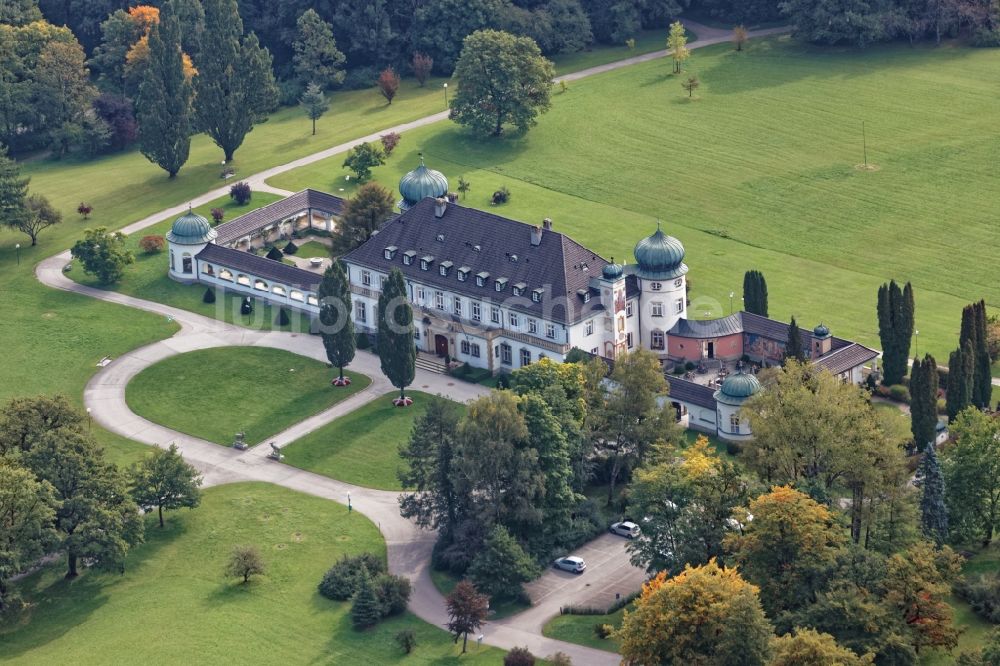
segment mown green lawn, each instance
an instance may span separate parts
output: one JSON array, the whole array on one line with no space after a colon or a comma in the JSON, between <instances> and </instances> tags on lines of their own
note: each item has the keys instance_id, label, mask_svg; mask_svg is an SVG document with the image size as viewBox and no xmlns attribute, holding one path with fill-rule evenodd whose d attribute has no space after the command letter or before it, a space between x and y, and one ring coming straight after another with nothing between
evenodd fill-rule
<instances>
[{"instance_id":1,"label":"mown green lawn","mask_svg":"<svg viewBox=\"0 0 1000 666\"><path fill-rule=\"evenodd\" d=\"M574 82L566 93L553 95L553 108L525 136L480 140L450 122L413 131L388 164L375 170L375 177L390 188L417 163L417 149L454 184L463 176L473 187L463 203L533 223L550 216L556 227L608 257L630 260L634 243L654 229L656 218L686 245L691 284L692 316L728 315L730 291L740 292L745 270L762 269L769 283L770 315L785 320L794 315L802 326L825 322L838 335L879 347L874 301L879 284L890 278L914 282L921 348L943 360L956 343L962 305L978 298L1000 304L1000 267L995 260L995 224L989 213L992 172L982 167L1000 159L1000 139L991 120L996 100L990 80L1000 63L1000 50L886 44L865 49L808 47L784 37L753 41L749 50L738 55L726 44L695 51L687 68L702 80L698 101L688 102L667 62L658 60ZM336 167L339 157L272 178L271 184L289 189L345 187ZM874 172L854 168L863 161L861 120L866 121L868 160L880 167ZM510 203L494 208L488 202L493 191L504 185L511 189Z\"/></svg>"},{"instance_id":2,"label":"mown green lawn","mask_svg":"<svg viewBox=\"0 0 1000 666\"><path fill-rule=\"evenodd\" d=\"M35 604L19 622L0 626L0 653L5 662L20 664L221 664L226 663L341 664L498 664L502 658L501 650L473 645L462 659L447 633L408 614L390 620L367 632L357 632L350 626L349 603L326 600L315 589L326 569L343 555L372 551L384 557L385 545L375 526L356 511L352 515L340 504L266 484L242 483L207 489L201 507L167 514L167 526L161 530L151 518L147 523L146 543L131 553L124 574L87 572L72 582L64 581L62 562L32 576L18 586L21 594ZM268 572L245 585L223 575L227 554L236 544L253 544L261 550ZM417 634L417 648L406 657L392 637L405 628Z\"/></svg>"},{"instance_id":3,"label":"mown green lawn","mask_svg":"<svg viewBox=\"0 0 1000 666\"><path fill-rule=\"evenodd\" d=\"M595 634L595 626L599 624L610 624L616 629L620 628L623 616L623 609L613 613L601 615L559 615L548 621L543 628L543 636L600 649L617 652L619 648L619 641L613 638L601 639Z\"/></svg>"},{"instance_id":4,"label":"mown green lawn","mask_svg":"<svg viewBox=\"0 0 1000 666\"><path fill-rule=\"evenodd\" d=\"M230 445L237 431L243 430L246 435L245 441L253 446L294 424L327 408L367 386L370 380L362 374L350 373L353 383L347 388L331 387L332 371L323 363L282 350L262 347L224 347L194 351L168 358L153 365L138 374L126 387L126 402L134 412L158 424L223 445Z\"/></svg>"},{"instance_id":5,"label":"mown green lawn","mask_svg":"<svg viewBox=\"0 0 1000 666\"><path fill-rule=\"evenodd\" d=\"M399 393L388 393L352 412L339 418L282 449L286 463L353 484L385 490L402 490L396 473L401 464L399 449L409 438L414 422L425 414L429 401L440 398L418 391L406 393L415 401L409 408L402 409L394 406L391 401Z\"/></svg>"},{"instance_id":6,"label":"mown green lawn","mask_svg":"<svg viewBox=\"0 0 1000 666\"><path fill-rule=\"evenodd\" d=\"M299 250L295 254L296 257L307 258L317 257L324 258L328 258L330 255L330 247L316 241L309 241L299 246Z\"/></svg>"}]
</instances>

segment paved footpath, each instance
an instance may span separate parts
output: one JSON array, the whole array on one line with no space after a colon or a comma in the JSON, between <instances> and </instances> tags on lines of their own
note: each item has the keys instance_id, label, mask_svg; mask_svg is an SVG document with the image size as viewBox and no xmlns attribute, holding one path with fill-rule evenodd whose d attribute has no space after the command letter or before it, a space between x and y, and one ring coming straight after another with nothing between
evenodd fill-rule
<instances>
[{"instance_id":1,"label":"paved footpath","mask_svg":"<svg viewBox=\"0 0 1000 666\"><path fill-rule=\"evenodd\" d=\"M148 366L179 353L222 346L259 346L276 348L326 361L321 341L317 336L271 331L255 331L173 307L83 285L70 280L61 269L71 260L67 251L38 263L35 276L48 286L173 318L182 328L175 336L128 352L97 372L84 389L84 402L100 426L135 441L160 447L176 444L185 458L203 474L207 486L244 481L263 481L345 504L349 495L355 509L377 524L386 541L390 571L410 578L414 588L409 607L419 618L442 628L448 622L443 599L431 580L429 566L435 533L421 529L399 515L397 493L356 486L269 460L267 444L241 452L163 427L134 414L125 403L125 388L131 379ZM486 626L484 643L505 649L523 645L540 657L563 651L579 666L617 665L621 658L613 653L542 637L541 628L561 605L589 599L595 589L611 593L627 578L633 589L642 577L628 564L623 546L608 536L584 546L589 556L608 562L607 566L593 566L585 575L572 580L548 572L533 588L540 603L532 609ZM380 371L375 355L361 351L349 368L373 378L371 385L330 408L288 428L269 440L282 447L392 390ZM267 178L337 155L390 131L403 132L447 119L447 112L441 112L335 146L245 178L253 189L290 194L266 184ZM418 369L412 388L464 402L486 393L488 389ZM189 204L197 207L227 194L227 185L128 225L121 230L130 234L186 211ZM658 51L572 73L555 79L571 81L666 56L666 51ZM729 41L731 32L684 21L700 37L689 45L689 49ZM751 38L777 34L787 29L779 28L750 32Z\"/></svg>"}]
</instances>

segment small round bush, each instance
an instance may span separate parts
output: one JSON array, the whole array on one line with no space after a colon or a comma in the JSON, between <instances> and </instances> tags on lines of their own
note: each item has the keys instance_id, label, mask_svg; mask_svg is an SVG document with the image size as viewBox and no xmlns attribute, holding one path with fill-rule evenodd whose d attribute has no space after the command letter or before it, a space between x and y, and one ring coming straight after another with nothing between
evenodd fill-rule
<instances>
[{"instance_id":1,"label":"small round bush","mask_svg":"<svg viewBox=\"0 0 1000 666\"><path fill-rule=\"evenodd\" d=\"M266 258L276 261L282 261L284 255L281 250L274 246L272 246L266 254Z\"/></svg>"},{"instance_id":2,"label":"small round bush","mask_svg":"<svg viewBox=\"0 0 1000 666\"><path fill-rule=\"evenodd\" d=\"M289 241L283 249L284 254L289 255L294 255L299 249L297 245L293 242Z\"/></svg>"},{"instance_id":3,"label":"small round bush","mask_svg":"<svg viewBox=\"0 0 1000 666\"><path fill-rule=\"evenodd\" d=\"M388 616L402 614L406 609L411 593L411 585L409 580L405 577L388 574L382 574L375 580L376 592L383 607L383 615Z\"/></svg>"},{"instance_id":4,"label":"small round bush","mask_svg":"<svg viewBox=\"0 0 1000 666\"><path fill-rule=\"evenodd\" d=\"M910 393L908 388L900 383L889 387L889 397L894 401L909 403L910 401Z\"/></svg>"},{"instance_id":5,"label":"small round bush","mask_svg":"<svg viewBox=\"0 0 1000 666\"><path fill-rule=\"evenodd\" d=\"M411 630L407 629L399 632L395 635L395 639L406 654L410 654L417 643L416 634Z\"/></svg>"},{"instance_id":6,"label":"small round bush","mask_svg":"<svg viewBox=\"0 0 1000 666\"><path fill-rule=\"evenodd\" d=\"M594 633L597 638L603 640L608 639L613 631L612 625L605 623L598 623L594 625Z\"/></svg>"},{"instance_id":7,"label":"small round bush","mask_svg":"<svg viewBox=\"0 0 1000 666\"><path fill-rule=\"evenodd\" d=\"M385 571L385 564L375 555L368 552L352 557L345 556L330 568L326 573L318 586L320 594L330 599L341 601L346 601L354 595L362 579L367 576L380 575Z\"/></svg>"},{"instance_id":8,"label":"small round bush","mask_svg":"<svg viewBox=\"0 0 1000 666\"><path fill-rule=\"evenodd\" d=\"M232 185L230 189L230 198L239 205L244 205L250 201L252 196L252 192L249 183L242 181Z\"/></svg>"},{"instance_id":9,"label":"small round bush","mask_svg":"<svg viewBox=\"0 0 1000 666\"><path fill-rule=\"evenodd\" d=\"M164 236L154 235L148 235L141 238L139 242L140 249L146 254L156 254L164 250L166 244Z\"/></svg>"},{"instance_id":10,"label":"small round bush","mask_svg":"<svg viewBox=\"0 0 1000 666\"><path fill-rule=\"evenodd\" d=\"M515 647L506 654L503 662L504 666L534 666L536 660L533 654L525 647Z\"/></svg>"},{"instance_id":11,"label":"small round bush","mask_svg":"<svg viewBox=\"0 0 1000 666\"><path fill-rule=\"evenodd\" d=\"M696 366L693 362L689 361L685 363L684 367L686 371L693 371L696 367Z\"/></svg>"}]
</instances>

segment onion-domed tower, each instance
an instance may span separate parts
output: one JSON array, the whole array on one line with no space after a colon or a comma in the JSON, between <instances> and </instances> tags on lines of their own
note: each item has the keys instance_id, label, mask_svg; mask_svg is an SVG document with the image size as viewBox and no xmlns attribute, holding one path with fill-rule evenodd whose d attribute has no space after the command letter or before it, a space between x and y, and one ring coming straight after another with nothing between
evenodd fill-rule
<instances>
[{"instance_id":1,"label":"onion-domed tower","mask_svg":"<svg viewBox=\"0 0 1000 666\"><path fill-rule=\"evenodd\" d=\"M666 332L671 329L678 320L686 317L686 293L685 274L689 271L684 261L685 251L681 241L664 233L658 221L656 231L651 235L639 241L633 250L636 261L635 273L640 289L641 335L644 345L662 357L667 355Z\"/></svg>"},{"instance_id":2,"label":"onion-domed tower","mask_svg":"<svg viewBox=\"0 0 1000 666\"><path fill-rule=\"evenodd\" d=\"M750 439L752 434L748 420L740 414L741 408L746 401L761 390L760 384L755 375L741 372L727 376L714 395L717 405L717 426L718 436L722 439L738 441Z\"/></svg>"},{"instance_id":3,"label":"onion-domed tower","mask_svg":"<svg viewBox=\"0 0 1000 666\"><path fill-rule=\"evenodd\" d=\"M194 258L206 245L214 241L217 236L217 232L203 216L196 214L189 208L188 212L175 220L166 236L168 244L169 266L168 276L177 281L188 283L197 281Z\"/></svg>"},{"instance_id":4,"label":"onion-domed tower","mask_svg":"<svg viewBox=\"0 0 1000 666\"><path fill-rule=\"evenodd\" d=\"M404 175L399 182L399 191L402 197L397 205L400 210L404 211L426 197L438 198L443 197L448 193L449 185L447 179L442 173L426 167L422 153L420 156L420 166Z\"/></svg>"}]
</instances>

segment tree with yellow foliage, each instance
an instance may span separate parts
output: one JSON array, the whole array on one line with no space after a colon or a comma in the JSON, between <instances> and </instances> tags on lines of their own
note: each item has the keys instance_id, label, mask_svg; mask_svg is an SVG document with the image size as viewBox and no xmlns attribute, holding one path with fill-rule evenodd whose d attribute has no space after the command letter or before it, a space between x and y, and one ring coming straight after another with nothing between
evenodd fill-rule
<instances>
[{"instance_id":1,"label":"tree with yellow foliage","mask_svg":"<svg viewBox=\"0 0 1000 666\"><path fill-rule=\"evenodd\" d=\"M706 437L700 436L694 444L686 448L668 448L663 451L658 463L638 470L629 488L630 512L643 517L642 534L628 544L633 563L653 571L680 571L685 564L700 565L723 555L723 540L726 533L735 526L731 517L734 509L748 503L753 482L744 476L733 462L722 458L713 448Z\"/></svg>"},{"instance_id":2,"label":"tree with yellow foliage","mask_svg":"<svg viewBox=\"0 0 1000 666\"><path fill-rule=\"evenodd\" d=\"M837 644L833 636L810 629L795 628L794 632L774 639L772 646L775 655L768 666L802 666L806 664L810 666L866 666L874 663L872 654L859 656L850 650Z\"/></svg>"},{"instance_id":3,"label":"tree with yellow foliage","mask_svg":"<svg viewBox=\"0 0 1000 666\"><path fill-rule=\"evenodd\" d=\"M806 495L788 486L780 486L752 501L745 517L738 519L744 526L741 534L729 534L725 545L733 553L743 575L760 587L765 608L773 618L783 611L794 610L814 601L824 582L823 575L835 563L838 552L846 542L845 530L829 510Z\"/></svg>"},{"instance_id":4,"label":"tree with yellow foliage","mask_svg":"<svg viewBox=\"0 0 1000 666\"><path fill-rule=\"evenodd\" d=\"M690 57L690 51L687 47L687 37L685 29L681 22L676 21L670 25L670 29L667 41L667 48L672 58L673 66L673 73L680 73L684 62Z\"/></svg>"},{"instance_id":5,"label":"tree with yellow foliage","mask_svg":"<svg viewBox=\"0 0 1000 666\"><path fill-rule=\"evenodd\" d=\"M645 585L633 611L625 611L621 628L614 634L620 641L624 663L634 665L682 664L697 666L720 666L734 664L745 666L762 666L767 662L773 630L760 605L757 588L743 580L735 569L720 566L714 559L702 566L686 568L675 577L669 579L663 571Z\"/></svg>"}]
</instances>

